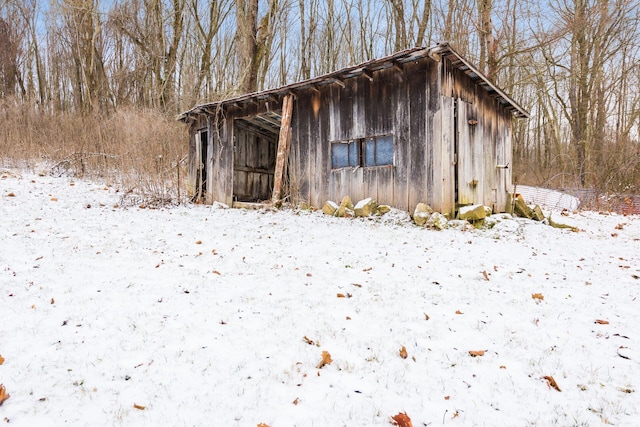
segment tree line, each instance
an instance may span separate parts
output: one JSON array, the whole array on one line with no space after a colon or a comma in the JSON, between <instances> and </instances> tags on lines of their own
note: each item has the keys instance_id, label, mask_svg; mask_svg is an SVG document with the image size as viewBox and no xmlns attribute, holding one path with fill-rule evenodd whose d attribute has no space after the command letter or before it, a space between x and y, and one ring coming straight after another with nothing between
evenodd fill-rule
<instances>
[{"instance_id":1,"label":"tree line","mask_svg":"<svg viewBox=\"0 0 640 427\"><path fill-rule=\"evenodd\" d=\"M159 111L171 115L200 103L287 84L415 46L428 46L445 40L532 113L530 120L514 122L514 149L518 181L560 187L594 187L604 191L627 193L640 192L640 0L190 0L0 0L0 101L27 106L40 114L109 115L123 108Z\"/></svg>"}]
</instances>

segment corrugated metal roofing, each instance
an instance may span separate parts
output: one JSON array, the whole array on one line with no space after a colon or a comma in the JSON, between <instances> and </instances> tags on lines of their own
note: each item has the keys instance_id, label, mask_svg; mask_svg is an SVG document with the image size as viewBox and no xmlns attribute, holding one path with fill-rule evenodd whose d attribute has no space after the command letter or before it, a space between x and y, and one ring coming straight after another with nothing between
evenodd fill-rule
<instances>
[{"instance_id":1,"label":"corrugated metal roofing","mask_svg":"<svg viewBox=\"0 0 640 427\"><path fill-rule=\"evenodd\" d=\"M179 115L177 120L186 121L190 115L213 110L227 105L240 104L245 102L266 100L302 89L317 88L329 84L340 84L347 79L363 75L368 76L373 72L392 67L402 67L402 64L423 59L431 55L435 54L445 57L457 68L466 74L477 84L498 100L515 117L528 118L529 114L517 102L512 99L452 48L449 44L445 43L430 47L417 47L401 51L391 55L346 68L310 79L294 83L277 88L243 95L219 101L201 104Z\"/></svg>"}]
</instances>

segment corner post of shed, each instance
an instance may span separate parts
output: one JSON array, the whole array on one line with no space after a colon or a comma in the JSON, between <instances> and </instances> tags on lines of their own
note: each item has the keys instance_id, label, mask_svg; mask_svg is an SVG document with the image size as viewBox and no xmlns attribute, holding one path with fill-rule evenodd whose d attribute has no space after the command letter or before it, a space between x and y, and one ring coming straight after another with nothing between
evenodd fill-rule
<instances>
[{"instance_id":1,"label":"corner post of shed","mask_svg":"<svg viewBox=\"0 0 640 427\"><path fill-rule=\"evenodd\" d=\"M289 154L291 141L291 121L293 105L293 95L290 93L283 97L283 103L281 124L278 143L275 171L274 174L274 186L272 196L272 202L274 206L279 207L282 205L283 191L283 182L286 175Z\"/></svg>"}]
</instances>

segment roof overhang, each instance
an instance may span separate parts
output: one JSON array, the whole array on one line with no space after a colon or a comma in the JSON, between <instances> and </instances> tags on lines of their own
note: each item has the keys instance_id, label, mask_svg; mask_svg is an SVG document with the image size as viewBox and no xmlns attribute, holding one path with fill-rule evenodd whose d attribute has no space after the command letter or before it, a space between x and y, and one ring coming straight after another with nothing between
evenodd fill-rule
<instances>
[{"instance_id":1,"label":"roof overhang","mask_svg":"<svg viewBox=\"0 0 640 427\"><path fill-rule=\"evenodd\" d=\"M195 115L205 113L211 114L230 106L239 106L248 102L267 102L276 100L285 95L299 90L312 89L317 90L321 87L332 84L343 86L345 80L363 75L371 80L373 72L393 67L401 69L404 63L423 59L427 57L435 58L439 55L448 59L454 67L468 75L472 80L500 102L502 106L516 117L521 118L529 118L529 113L493 83L476 68L460 55L446 42L432 47L417 47L401 51L391 55L346 68L313 78L272 89L242 95L218 101L201 104L177 116L177 120L187 122Z\"/></svg>"},{"instance_id":2,"label":"roof overhang","mask_svg":"<svg viewBox=\"0 0 640 427\"><path fill-rule=\"evenodd\" d=\"M514 117L523 118L529 118L529 113L514 100L492 82L473 65L454 50L447 44L441 44L430 49L432 54L437 54L446 58L451 62L453 67L457 68L469 76L473 82L481 87L500 102L506 110L510 111Z\"/></svg>"}]
</instances>

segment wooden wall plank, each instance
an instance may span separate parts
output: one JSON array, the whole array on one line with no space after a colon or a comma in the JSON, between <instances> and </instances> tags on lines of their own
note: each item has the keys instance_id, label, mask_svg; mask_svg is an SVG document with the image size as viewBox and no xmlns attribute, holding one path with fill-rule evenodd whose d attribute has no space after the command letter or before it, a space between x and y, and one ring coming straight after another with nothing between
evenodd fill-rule
<instances>
[{"instance_id":1,"label":"wooden wall plank","mask_svg":"<svg viewBox=\"0 0 640 427\"><path fill-rule=\"evenodd\" d=\"M391 110L394 115L393 128L395 150L394 198L392 205L399 209L408 210L408 196L409 188L408 184L409 174L408 168L410 155L409 146L412 137L410 125L411 117L411 109L408 101L411 88L407 83L406 74L407 67L403 67L402 71L398 71L401 79L398 83L398 88L393 93L392 98L393 110Z\"/></svg>"},{"instance_id":2,"label":"wooden wall plank","mask_svg":"<svg viewBox=\"0 0 640 427\"><path fill-rule=\"evenodd\" d=\"M418 203L427 201L427 164L431 162L433 158L426 158L427 144L431 144L431 141L427 141L426 134L427 102L426 73L425 64L421 63L410 67L407 71L408 97L406 101L409 105L410 121L410 139L408 147L407 170L407 187L408 197L406 209L412 213Z\"/></svg>"}]
</instances>

